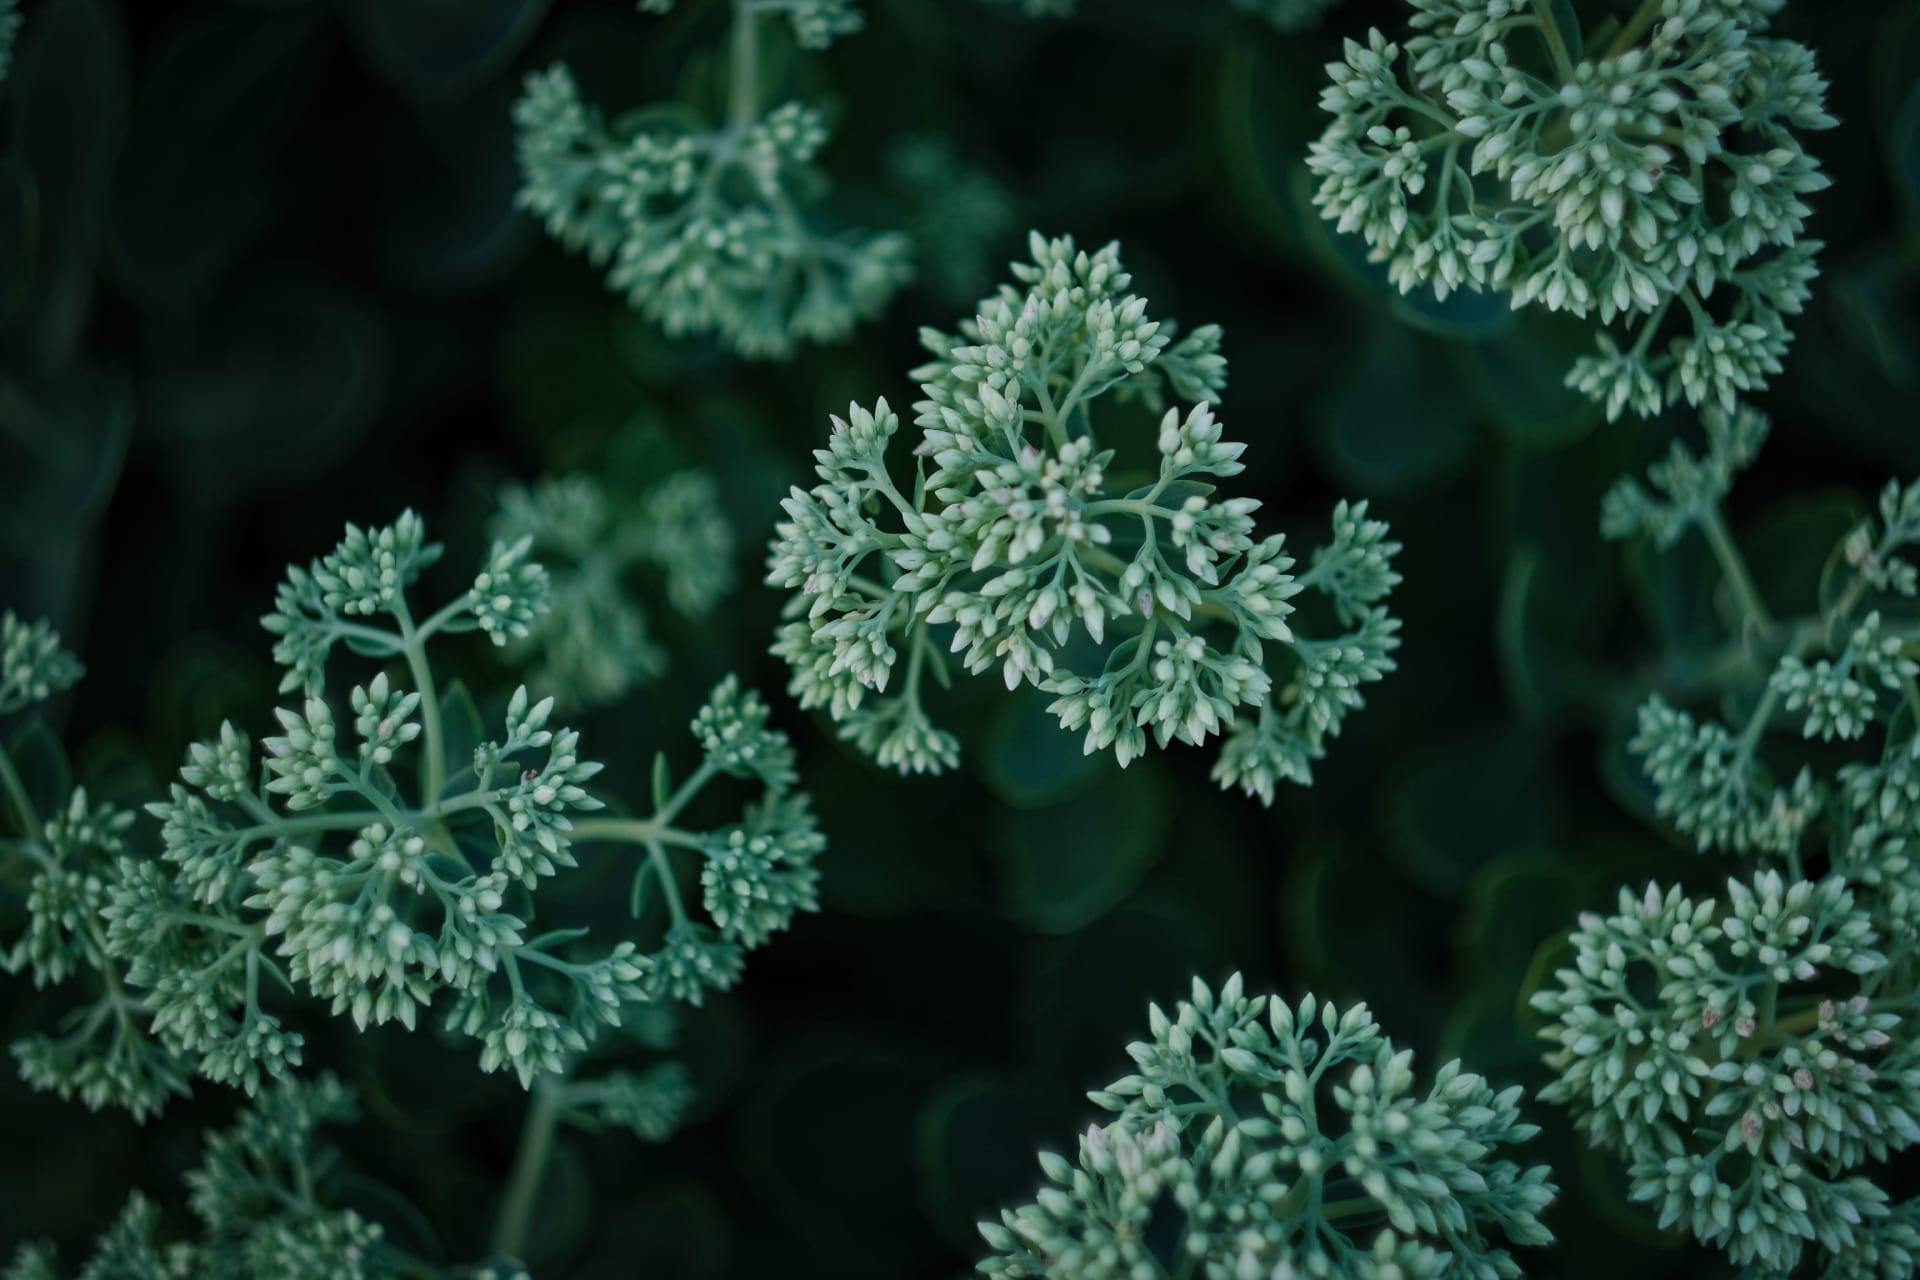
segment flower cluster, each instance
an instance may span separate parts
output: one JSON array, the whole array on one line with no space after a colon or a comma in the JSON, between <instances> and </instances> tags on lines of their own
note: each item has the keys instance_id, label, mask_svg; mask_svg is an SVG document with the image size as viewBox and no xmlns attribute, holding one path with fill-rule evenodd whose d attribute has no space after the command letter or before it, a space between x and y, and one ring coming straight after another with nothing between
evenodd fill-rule
<instances>
[{"instance_id":1,"label":"flower cluster","mask_svg":"<svg viewBox=\"0 0 1920 1280\"><path fill-rule=\"evenodd\" d=\"M813 163L829 135L822 112L797 100L763 111L758 101L760 28L767 16L784 15L801 47L819 49L861 25L853 0L732 0L731 98L725 122L713 127L661 119L630 127L609 124L585 101L565 64L531 75L514 110L523 183L519 200L563 245L608 268L607 283L670 335L713 334L746 357L786 357L801 343L834 341L879 312L911 275L909 244L901 234L863 230L824 231L807 218L800 207L822 185ZM641 6L662 13L671 5L655 3Z\"/></svg>"},{"instance_id":2,"label":"flower cluster","mask_svg":"<svg viewBox=\"0 0 1920 1280\"><path fill-rule=\"evenodd\" d=\"M1624 23L1606 22L1583 34L1563 27L1560 8L1512 0L1411 0L1413 35L1401 46L1374 29L1365 43L1350 41L1320 100L1334 120L1310 154L1318 208L1344 232L1358 232L1402 292L1425 284L1442 300L1456 289L1504 291L1516 309L1532 304L1599 320L1598 351L1576 362L1566 381L1617 417L1626 408L1647 417L1680 400L1728 408L1778 372L1816 271L1817 242L1802 238L1812 194L1829 184L1800 137L1836 123L1824 107L1826 87L1806 46L1765 33L1782 0L1643 0Z\"/></svg>"},{"instance_id":3,"label":"flower cluster","mask_svg":"<svg viewBox=\"0 0 1920 1280\"><path fill-rule=\"evenodd\" d=\"M25 935L7 954L45 983L89 967L103 978L104 996L60 1038L34 1037L15 1047L32 1084L150 1114L188 1070L250 1091L301 1062L303 1038L271 1011L273 992L309 992L362 1026L396 1021L413 1028L420 1010L441 998L449 1028L479 1041L481 1067L533 1077L561 1071L595 1039L653 1001L694 1001L737 978L745 953L816 903L814 860L824 843L795 784L791 750L757 698L725 680L693 724L705 759L676 790L663 756L654 769L656 811L647 819L594 816L606 803L587 788L601 767L583 758L577 732L551 723L554 701L518 688L500 708L494 734L463 690L438 691L427 647L440 634L480 630L500 642L528 634L548 600L546 573L528 559L529 539L495 545L468 589L417 623L408 594L439 552L411 512L389 527L352 528L335 552L291 572L266 623L297 699L277 713L279 732L255 744L231 723L192 749L167 799L147 806L161 824L162 860L136 858L122 844L129 814L88 806L83 791L43 831ZM582 930L534 933L535 905L544 884L574 866L583 841L636 846L630 893L639 918L651 890L665 903L659 943L650 952L631 939L581 955ZM732 824L706 830L674 825L679 814L720 774L756 781L762 792ZM331 656L341 643L382 668L351 690L339 716L323 691ZM683 903L679 880L696 866L707 920L697 920ZM385 668L390 659L404 668L408 689Z\"/></svg>"},{"instance_id":4,"label":"flower cluster","mask_svg":"<svg viewBox=\"0 0 1920 1280\"><path fill-rule=\"evenodd\" d=\"M412 1257L387 1240L381 1227L350 1209L332 1207L324 1192L339 1155L317 1136L320 1126L352 1122L356 1109L352 1093L329 1075L307 1082L287 1081L261 1093L229 1129L208 1134L201 1164L186 1174L190 1206L199 1226L199 1239L160 1243L160 1213L152 1201L136 1191L117 1221L100 1239L79 1275L85 1280L140 1280L191 1276L199 1280L251 1280L269 1276L291 1280L374 1280L381 1277L444 1275L449 1280L525 1280L525 1273L489 1267L446 1269ZM4 1274L8 1280L58 1280L57 1258L50 1244L23 1245Z\"/></svg>"},{"instance_id":5,"label":"flower cluster","mask_svg":"<svg viewBox=\"0 0 1920 1280\"><path fill-rule=\"evenodd\" d=\"M1912 1038L1901 1036L1903 998L1882 993L1892 975L1873 920L1838 875L1815 882L1763 870L1750 880L1730 879L1724 905L1650 883L1642 895L1622 889L1616 915L1586 915L1572 937L1577 963L1556 973L1558 986L1535 995L1534 1006L1554 1020L1545 1033L1556 1047L1547 1060L1561 1075L1541 1096L1568 1104L1595 1145L1623 1153L1634 1198L1657 1206L1662 1227L1677 1225L1726 1250L1733 1262L1784 1276L1797 1268L1810 1244L1832 1256L1841 1275L1909 1276L1920 1257L1920 1225L1909 1208L1891 1213L1888 1194L1860 1170L1920 1141L1920 1055Z\"/></svg>"},{"instance_id":6,"label":"flower cluster","mask_svg":"<svg viewBox=\"0 0 1920 1280\"><path fill-rule=\"evenodd\" d=\"M1172 324L1149 319L1112 244L1092 254L1034 234L1029 262L955 334L922 333L934 360L912 374L920 387L911 475L897 482L889 449L900 422L885 400L835 419L827 448L816 452L818 486L791 491L771 548L768 582L795 594L774 650L789 662L802 706L827 708L849 741L900 772L939 771L957 763L958 742L930 721L921 703L924 677L949 678L941 643L972 674L996 668L1010 691L1026 683L1054 695L1051 709L1065 729L1084 733L1086 752L1111 749L1123 765L1144 752L1149 733L1160 746L1227 735L1215 777L1270 802L1277 781L1310 782L1312 766L1370 684L1393 669L1398 627L1382 603L1399 579L1390 562L1399 547L1362 503L1335 507L1332 538L1299 574L1282 535L1254 536L1256 500L1218 497L1213 483L1241 472L1243 445L1226 440L1210 406L1226 382L1218 328L1203 327L1177 340ZM1106 396L1153 444L1124 453L1096 434L1093 407ZM1310 587L1326 599L1325 638L1298 631L1294 598ZM1193 407L1166 407L1169 392Z\"/></svg>"},{"instance_id":7,"label":"flower cluster","mask_svg":"<svg viewBox=\"0 0 1920 1280\"><path fill-rule=\"evenodd\" d=\"M681 471L656 484L628 508L611 496L601 481L587 474L545 479L530 487L512 483L503 490L491 532L509 546L527 539L531 555L547 572L552 605L527 637L512 646L509 657L527 664L535 687L574 707L602 705L659 676L668 667L666 651L654 641L648 611L637 594L635 579L643 575L656 579L668 606L688 620L707 618L735 584L733 531L719 508L713 478L704 471Z\"/></svg>"},{"instance_id":8,"label":"flower cluster","mask_svg":"<svg viewBox=\"0 0 1920 1280\"><path fill-rule=\"evenodd\" d=\"M1276 997L1246 997L1237 974L1215 994L1199 981L1171 1015L1150 1007L1151 1039L1128 1047L1137 1070L1090 1097L1117 1117L1081 1138L1078 1164L1049 1153L1040 1158L1047 1181L1033 1202L979 1227L994 1253L978 1267L984 1275L1112 1280L1144 1275L1337 1276L1366 1280L1521 1275L1508 1246L1536 1247L1552 1240L1539 1217L1557 1193L1544 1166L1523 1167L1504 1153L1538 1131L1519 1117L1520 1088L1496 1089L1450 1062L1423 1089L1416 1086L1410 1051L1396 1051L1362 1005L1341 1012L1308 996L1296 1008Z\"/></svg>"},{"instance_id":9,"label":"flower cluster","mask_svg":"<svg viewBox=\"0 0 1920 1280\"><path fill-rule=\"evenodd\" d=\"M1836 547L1818 607L1801 618L1775 618L1756 587L1720 510L1734 473L1749 462L1766 434L1764 419L1746 412L1708 416L1705 452L1678 445L1643 486L1625 481L1608 496L1602 520L1610 536L1646 535L1665 547L1698 528L1715 554L1739 632L1725 652L1688 664L1716 676L1702 692L1747 711L1738 727L1698 716L1655 695L1641 709L1632 746L1654 787L1656 812L1699 850L1747 860L1719 900L1658 884L1620 893L1615 915L1584 915L1572 936L1573 962L1533 998L1559 1079L1544 1095L1569 1105L1595 1145L1621 1155L1636 1197L1657 1206L1662 1226L1680 1226L1760 1274L1788 1275L1810 1258L1825 1275L1903 1277L1920 1262L1920 1205L1879 1169L1920 1140L1920 1038L1911 1031L1920 945L1920 776L1914 567L1898 553L1920 539L1920 485L1888 485L1876 510ZM1858 745L1848 754L1805 750L1807 740Z\"/></svg>"}]
</instances>

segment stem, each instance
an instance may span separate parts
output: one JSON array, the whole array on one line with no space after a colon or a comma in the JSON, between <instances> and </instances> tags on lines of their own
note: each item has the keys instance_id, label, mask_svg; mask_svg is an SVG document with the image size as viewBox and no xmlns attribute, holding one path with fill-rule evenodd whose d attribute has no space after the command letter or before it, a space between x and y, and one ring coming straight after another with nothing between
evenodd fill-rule
<instances>
[{"instance_id":1,"label":"stem","mask_svg":"<svg viewBox=\"0 0 1920 1280\"><path fill-rule=\"evenodd\" d=\"M1751 714L1747 724L1736 743L1736 748L1739 760L1744 763L1752 758L1780 699L1779 686L1769 680Z\"/></svg>"},{"instance_id":2,"label":"stem","mask_svg":"<svg viewBox=\"0 0 1920 1280\"><path fill-rule=\"evenodd\" d=\"M920 710L920 682L924 667L924 661L929 642L927 636L928 624L923 621L914 629L910 642L910 655L903 690L907 705L916 710Z\"/></svg>"},{"instance_id":3,"label":"stem","mask_svg":"<svg viewBox=\"0 0 1920 1280\"><path fill-rule=\"evenodd\" d=\"M648 818L593 818L572 822L571 831L574 841L609 840L649 844L681 836L669 824L719 770L711 761L703 761L655 814Z\"/></svg>"},{"instance_id":4,"label":"stem","mask_svg":"<svg viewBox=\"0 0 1920 1280\"><path fill-rule=\"evenodd\" d=\"M1749 621L1762 629L1771 627L1772 619L1752 578L1744 558L1733 541L1717 507L1710 507L1701 515L1700 524L1727 579Z\"/></svg>"},{"instance_id":5,"label":"stem","mask_svg":"<svg viewBox=\"0 0 1920 1280\"><path fill-rule=\"evenodd\" d=\"M689 922L689 918L676 881L673 865L662 844L657 841L649 841L649 857L656 877L660 882L671 916L677 926L686 926Z\"/></svg>"},{"instance_id":6,"label":"stem","mask_svg":"<svg viewBox=\"0 0 1920 1280\"><path fill-rule=\"evenodd\" d=\"M1606 60L1619 57L1632 47L1650 27L1661 7L1660 0L1643 0L1640 6L1610 44L1603 55Z\"/></svg>"},{"instance_id":7,"label":"stem","mask_svg":"<svg viewBox=\"0 0 1920 1280\"><path fill-rule=\"evenodd\" d=\"M703 762L676 791L666 804L652 817L651 822L658 828L665 828L718 771L718 767L709 760Z\"/></svg>"},{"instance_id":8,"label":"stem","mask_svg":"<svg viewBox=\"0 0 1920 1280\"><path fill-rule=\"evenodd\" d=\"M425 811L436 803L445 785L444 739L441 711L433 676L426 656L423 636L415 627L404 600L396 600L396 616L400 622L403 641L403 651L420 699L425 742L420 807Z\"/></svg>"},{"instance_id":9,"label":"stem","mask_svg":"<svg viewBox=\"0 0 1920 1280\"><path fill-rule=\"evenodd\" d=\"M653 819L595 818L573 822L570 835L576 843L595 841L617 841L629 843L647 843L664 834L661 828Z\"/></svg>"},{"instance_id":10,"label":"stem","mask_svg":"<svg viewBox=\"0 0 1920 1280\"><path fill-rule=\"evenodd\" d=\"M1324 1220L1331 1221L1344 1217L1377 1209L1379 1204L1371 1196L1360 1196L1326 1202L1321 1209L1321 1216Z\"/></svg>"},{"instance_id":11,"label":"stem","mask_svg":"<svg viewBox=\"0 0 1920 1280\"><path fill-rule=\"evenodd\" d=\"M523 1124L508 1184L495 1226L491 1247L493 1252L518 1259L522 1256L537 1196L544 1178L558 1122L560 1102L559 1090L541 1081L535 1085Z\"/></svg>"},{"instance_id":12,"label":"stem","mask_svg":"<svg viewBox=\"0 0 1920 1280\"><path fill-rule=\"evenodd\" d=\"M39 816L7 752L0 748L0 781L21 825L22 833L29 841L41 840L43 830Z\"/></svg>"},{"instance_id":13,"label":"stem","mask_svg":"<svg viewBox=\"0 0 1920 1280\"><path fill-rule=\"evenodd\" d=\"M734 131L744 130L757 116L759 84L759 17L750 0L733 0L732 63L730 81L730 101L729 122Z\"/></svg>"},{"instance_id":14,"label":"stem","mask_svg":"<svg viewBox=\"0 0 1920 1280\"><path fill-rule=\"evenodd\" d=\"M1550 0L1532 0L1532 6L1540 22L1540 27L1556 71L1563 83L1570 83L1574 78L1574 70L1563 35L1553 14Z\"/></svg>"}]
</instances>

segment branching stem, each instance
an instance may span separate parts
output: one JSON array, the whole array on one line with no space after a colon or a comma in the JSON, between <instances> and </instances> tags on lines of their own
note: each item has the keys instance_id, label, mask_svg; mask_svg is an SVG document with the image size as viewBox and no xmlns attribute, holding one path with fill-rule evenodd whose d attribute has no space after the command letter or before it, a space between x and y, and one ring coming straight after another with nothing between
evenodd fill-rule
<instances>
[{"instance_id":1,"label":"branching stem","mask_svg":"<svg viewBox=\"0 0 1920 1280\"><path fill-rule=\"evenodd\" d=\"M9 755L4 749L0 749L0 782L13 809L22 834L30 841L36 841L41 838L43 830L39 816L22 780L13 765Z\"/></svg>"},{"instance_id":2,"label":"branching stem","mask_svg":"<svg viewBox=\"0 0 1920 1280\"><path fill-rule=\"evenodd\" d=\"M752 124L758 113L759 81L759 15L751 0L733 0L732 57L729 90L729 125L736 133L743 131Z\"/></svg>"},{"instance_id":3,"label":"branching stem","mask_svg":"<svg viewBox=\"0 0 1920 1280\"><path fill-rule=\"evenodd\" d=\"M1532 6L1539 19L1539 25L1557 74L1563 84L1572 82L1574 78L1574 68L1569 55L1564 35L1552 11L1551 0L1532 0Z\"/></svg>"},{"instance_id":4,"label":"branching stem","mask_svg":"<svg viewBox=\"0 0 1920 1280\"><path fill-rule=\"evenodd\" d=\"M425 650L425 633L416 629L403 598L396 601L395 613L401 627L404 654L421 701L425 761L421 773L420 809L427 810L437 802L445 785L444 733L441 708L434 679Z\"/></svg>"},{"instance_id":5,"label":"branching stem","mask_svg":"<svg viewBox=\"0 0 1920 1280\"><path fill-rule=\"evenodd\" d=\"M546 1171L559 1118L560 1096L558 1089L543 1079L533 1087L505 1194L503 1198L492 1239L493 1252L517 1259L522 1259L532 1215Z\"/></svg>"},{"instance_id":6,"label":"branching stem","mask_svg":"<svg viewBox=\"0 0 1920 1280\"><path fill-rule=\"evenodd\" d=\"M1603 55L1605 59L1617 58L1629 50L1651 26L1661 9L1661 0L1642 0L1640 6L1608 46Z\"/></svg>"},{"instance_id":7,"label":"branching stem","mask_svg":"<svg viewBox=\"0 0 1920 1280\"><path fill-rule=\"evenodd\" d=\"M1762 629L1770 629L1773 621L1753 579L1744 557L1733 540L1717 507L1709 507L1701 516L1700 525L1748 622Z\"/></svg>"}]
</instances>

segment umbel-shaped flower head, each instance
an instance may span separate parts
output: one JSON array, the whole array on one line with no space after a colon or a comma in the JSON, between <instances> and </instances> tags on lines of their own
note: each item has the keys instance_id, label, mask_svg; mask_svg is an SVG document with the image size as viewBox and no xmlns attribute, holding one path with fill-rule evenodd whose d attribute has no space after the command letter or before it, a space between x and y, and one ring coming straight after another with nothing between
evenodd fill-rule
<instances>
[{"instance_id":1,"label":"umbel-shaped flower head","mask_svg":"<svg viewBox=\"0 0 1920 1280\"><path fill-rule=\"evenodd\" d=\"M1650 884L1642 895L1622 890L1615 915L1585 915L1573 936L1574 960L1532 1004L1552 1019L1541 1033L1555 1046L1547 1060L1561 1075L1541 1096L1568 1104L1595 1144L1626 1160L1634 1198L1658 1206L1662 1227L1677 1225L1724 1249L1735 1263L1786 1276L1814 1249L1830 1275L1909 1277L1920 1260L1920 1218L1911 1202L1895 1207L1874 1177L1889 1158L1920 1141L1920 1044L1908 1027L1910 998L1882 998L1890 966L1872 922L1840 878L1790 881L1771 871L1728 882L1724 904Z\"/></svg>"},{"instance_id":2,"label":"umbel-shaped flower head","mask_svg":"<svg viewBox=\"0 0 1920 1280\"><path fill-rule=\"evenodd\" d=\"M1678 655L1670 670L1698 672L1701 688L1678 688L1746 716L1732 725L1652 695L1641 708L1630 746L1652 785L1652 809L1698 852L1745 860L1718 900L1659 885L1621 893L1613 915L1584 915L1571 938L1572 960L1534 1000L1559 1080L1542 1095L1567 1104L1595 1145L1621 1156L1636 1197L1658 1208L1660 1221L1719 1247L1752 1275L1908 1278L1920 1263L1920 1200L1889 1162L1920 1141L1920 1040L1913 1027L1920 942L1920 748L1914 736L1916 571L1904 553L1920 538L1920 486L1887 485L1875 512L1838 541L1810 612L1777 618L1754 582L1720 508L1737 473L1751 462L1766 436L1766 420L1745 411L1705 414L1705 450L1677 444L1639 480L1620 481L1603 502L1602 529L1611 537L1645 536L1666 549L1698 528L1718 564L1738 632L1723 649Z\"/></svg>"},{"instance_id":3,"label":"umbel-shaped flower head","mask_svg":"<svg viewBox=\"0 0 1920 1280\"><path fill-rule=\"evenodd\" d=\"M1171 1015L1149 1008L1151 1039L1128 1046L1137 1070L1089 1097L1116 1117L1081 1138L1078 1165L1052 1153L1040 1157L1047 1180L1034 1201L979 1227L994 1252L978 1267L985 1275L1073 1280L1129 1280L1137 1276L1312 1277L1394 1280L1520 1276L1521 1268L1507 1248L1546 1244L1552 1237L1538 1218L1557 1193L1544 1166L1522 1167L1505 1152L1538 1132L1519 1118L1520 1088L1497 1089L1450 1061L1424 1086L1415 1080L1411 1051L1396 1051L1362 1004L1342 1011L1308 996L1296 1007L1276 997L1246 997L1237 974L1216 994L1200 981Z\"/></svg>"},{"instance_id":4,"label":"umbel-shaped flower head","mask_svg":"<svg viewBox=\"0 0 1920 1280\"><path fill-rule=\"evenodd\" d=\"M940 771L957 763L958 741L933 725L921 703L926 676L947 682L946 650L971 674L996 670L1010 691L1026 684L1048 692L1063 728L1084 733L1086 751L1112 749L1123 766L1155 742L1199 743L1228 734L1215 777L1269 801L1279 780L1303 783L1367 685L1393 669L1398 626L1383 604L1399 577L1390 564L1399 547L1361 503L1335 507L1332 538L1299 574L1282 535L1255 536L1256 500L1222 496L1215 484L1241 472L1243 445L1228 441L1210 405L1225 385L1219 330L1209 325L1178 339L1171 323L1150 319L1113 244L1093 253L1033 234L1030 261L955 334L922 333L933 360L913 373L924 397L914 406L915 439L905 461L892 448L901 423L885 399L835 418L827 448L816 452L818 486L791 491L771 548L768 582L795 593L774 651L788 660L802 706L827 708L847 739L901 772ZM1295 598L1310 587L1321 597L1320 617L1297 613Z\"/></svg>"},{"instance_id":5,"label":"umbel-shaped flower head","mask_svg":"<svg viewBox=\"0 0 1920 1280\"><path fill-rule=\"evenodd\" d=\"M436 1002L451 1029L479 1041L482 1069L554 1074L645 1006L700 1000L737 980L746 955L817 904L815 858L825 846L795 778L792 750L760 700L727 678L690 726L705 758L677 787L664 755L655 764L650 818L598 816L608 802L588 787L602 767L582 757L579 733L554 722L555 701L519 688L495 701L493 732L469 695L435 680L428 647L450 633L483 632L499 644L526 638L548 604L548 582L525 537L495 544L466 587L431 613L413 606L422 575L441 554L410 511L388 526L349 529L334 551L289 572L266 622L294 704L276 712L280 732L257 743L231 724L192 748L166 799L146 806L160 824L161 858L139 858L123 838L133 815L90 803L82 790L44 824L22 803L12 764L0 758L0 809L27 839L0 843L0 854L33 863L25 934L0 949L0 961L45 985L96 970L105 992L90 1014L71 1018L65 1034L24 1037L13 1048L29 1084L149 1115L193 1072L252 1091L301 1064L303 1034L282 1025L275 998L291 990L317 997L358 1024L415 1023ZM589 842L634 846L639 855L625 867L635 935L589 951L584 929L535 930L542 888L578 865L577 846ZM48 632L11 625L5 631L9 682L39 693L70 680L74 666ZM678 816L721 775L749 781L759 793L725 826L694 830ZM328 700L326 685L344 650L377 667L340 702ZM679 859L702 892L693 907L682 897Z\"/></svg>"},{"instance_id":6,"label":"umbel-shaped flower head","mask_svg":"<svg viewBox=\"0 0 1920 1280\"><path fill-rule=\"evenodd\" d=\"M1780 366L1815 273L1816 242L1803 238L1809 195L1829 185L1801 138L1836 123L1824 108L1826 85L1805 45L1765 35L1783 0L1645 0L1629 11L1595 0L1572 6L1596 19L1586 34L1561 24L1562 6L1518 0L1411 0L1413 33L1402 46L1375 29L1365 43L1349 41L1320 102L1334 118L1308 162L1321 181L1314 202L1342 231L1360 234L1402 292L1428 285L1442 299L1457 288L1502 290L1516 308L1534 304L1601 321L1597 354L1580 358L1566 380L1617 417L1625 408L1648 417L1680 399L1732 409L1736 396L1761 389Z\"/></svg>"}]
</instances>

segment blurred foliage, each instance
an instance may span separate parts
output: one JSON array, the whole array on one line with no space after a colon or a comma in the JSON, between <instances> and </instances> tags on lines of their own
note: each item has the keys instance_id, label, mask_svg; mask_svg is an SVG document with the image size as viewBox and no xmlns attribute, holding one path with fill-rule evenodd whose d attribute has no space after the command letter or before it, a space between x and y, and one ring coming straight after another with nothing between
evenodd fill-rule
<instances>
[{"instance_id":1,"label":"blurred foliage","mask_svg":"<svg viewBox=\"0 0 1920 1280\"><path fill-rule=\"evenodd\" d=\"M563 60L609 112L672 95L708 70L678 34L716 0L643 21L628 0L29 0L0 105L0 602L61 627L90 677L51 712L93 795L138 800L224 718L262 723L276 682L257 625L283 565L419 503L458 562L478 556L503 482L590 471L615 495L646 494L672 462L711 473L750 585L785 487L803 479L830 412L856 396L907 395L917 329L993 283L1028 224L1125 245L1138 290L1161 312L1219 320L1235 375L1222 409L1255 446L1237 483L1279 528L1312 526L1337 496L1366 496L1404 544L1401 671L1315 778L1268 809L1214 790L1199 752L1170 752L1120 770L1051 727L1042 694L959 687L949 713L970 767L931 781L888 776L781 699L827 834L821 904L737 991L687 1021L679 1051L702 1090L685 1131L661 1147L615 1132L562 1135L538 1212L536 1275L952 1276L980 1254L972 1223L1033 1194L1032 1152L1082 1128L1147 1004L1241 969L1250 988L1368 1005L1425 1062L1459 1056L1494 1081L1545 1082L1526 1006L1573 915L1654 874L1698 886L1718 871L1662 834L1625 744L1640 696L1687 679L1652 659L1716 628L1694 547L1661 556L1604 545L1596 525L1605 487L1664 452L1680 417L1609 426L1560 380L1586 332L1483 296L1404 297L1314 215L1304 153L1323 125L1314 100L1341 39L1405 21L1392 0L1350 0L1291 36L1232 6L1101 0L1066 22L1034 22L1001 5L869 0L867 29L783 71L836 116L831 213L922 237L920 280L850 339L778 366L744 365L710 343L672 343L517 212L511 107L525 72ZM1835 187L1814 202L1824 273L1765 404L1775 435L1728 512L1765 593L1803 580L1855 514L1845 498L1920 465L1920 2L1796 0L1777 29L1815 47L1841 124L1810 142ZM477 1257L511 1160L525 1095L427 1035L316 1032L306 1054L359 1091L363 1119L336 1136L363 1184L351 1207L440 1256ZM0 1253L32 1234L78 1257L140 1186L175 1227L189 1220L178 1177L239 1099L209 1086L144 1127L32 1095L7 1072L1 1090L0 1181ZM775 593L746 585L704 618L652 617L672 671L583 722L610 771L638 779L724 671L776 691ZM1533 1108L1562 1197L1546 1217L1561 1245L1526 1261L1533 1275L1695 1277L1721 1264L1629 1207L1616 1165L1584 1149L1562 1112ZM942 165L985 176L963 231L940 196ZM8 1038L47 1014L40 992L0 986Z\"/></svg>"}]
</instances>

